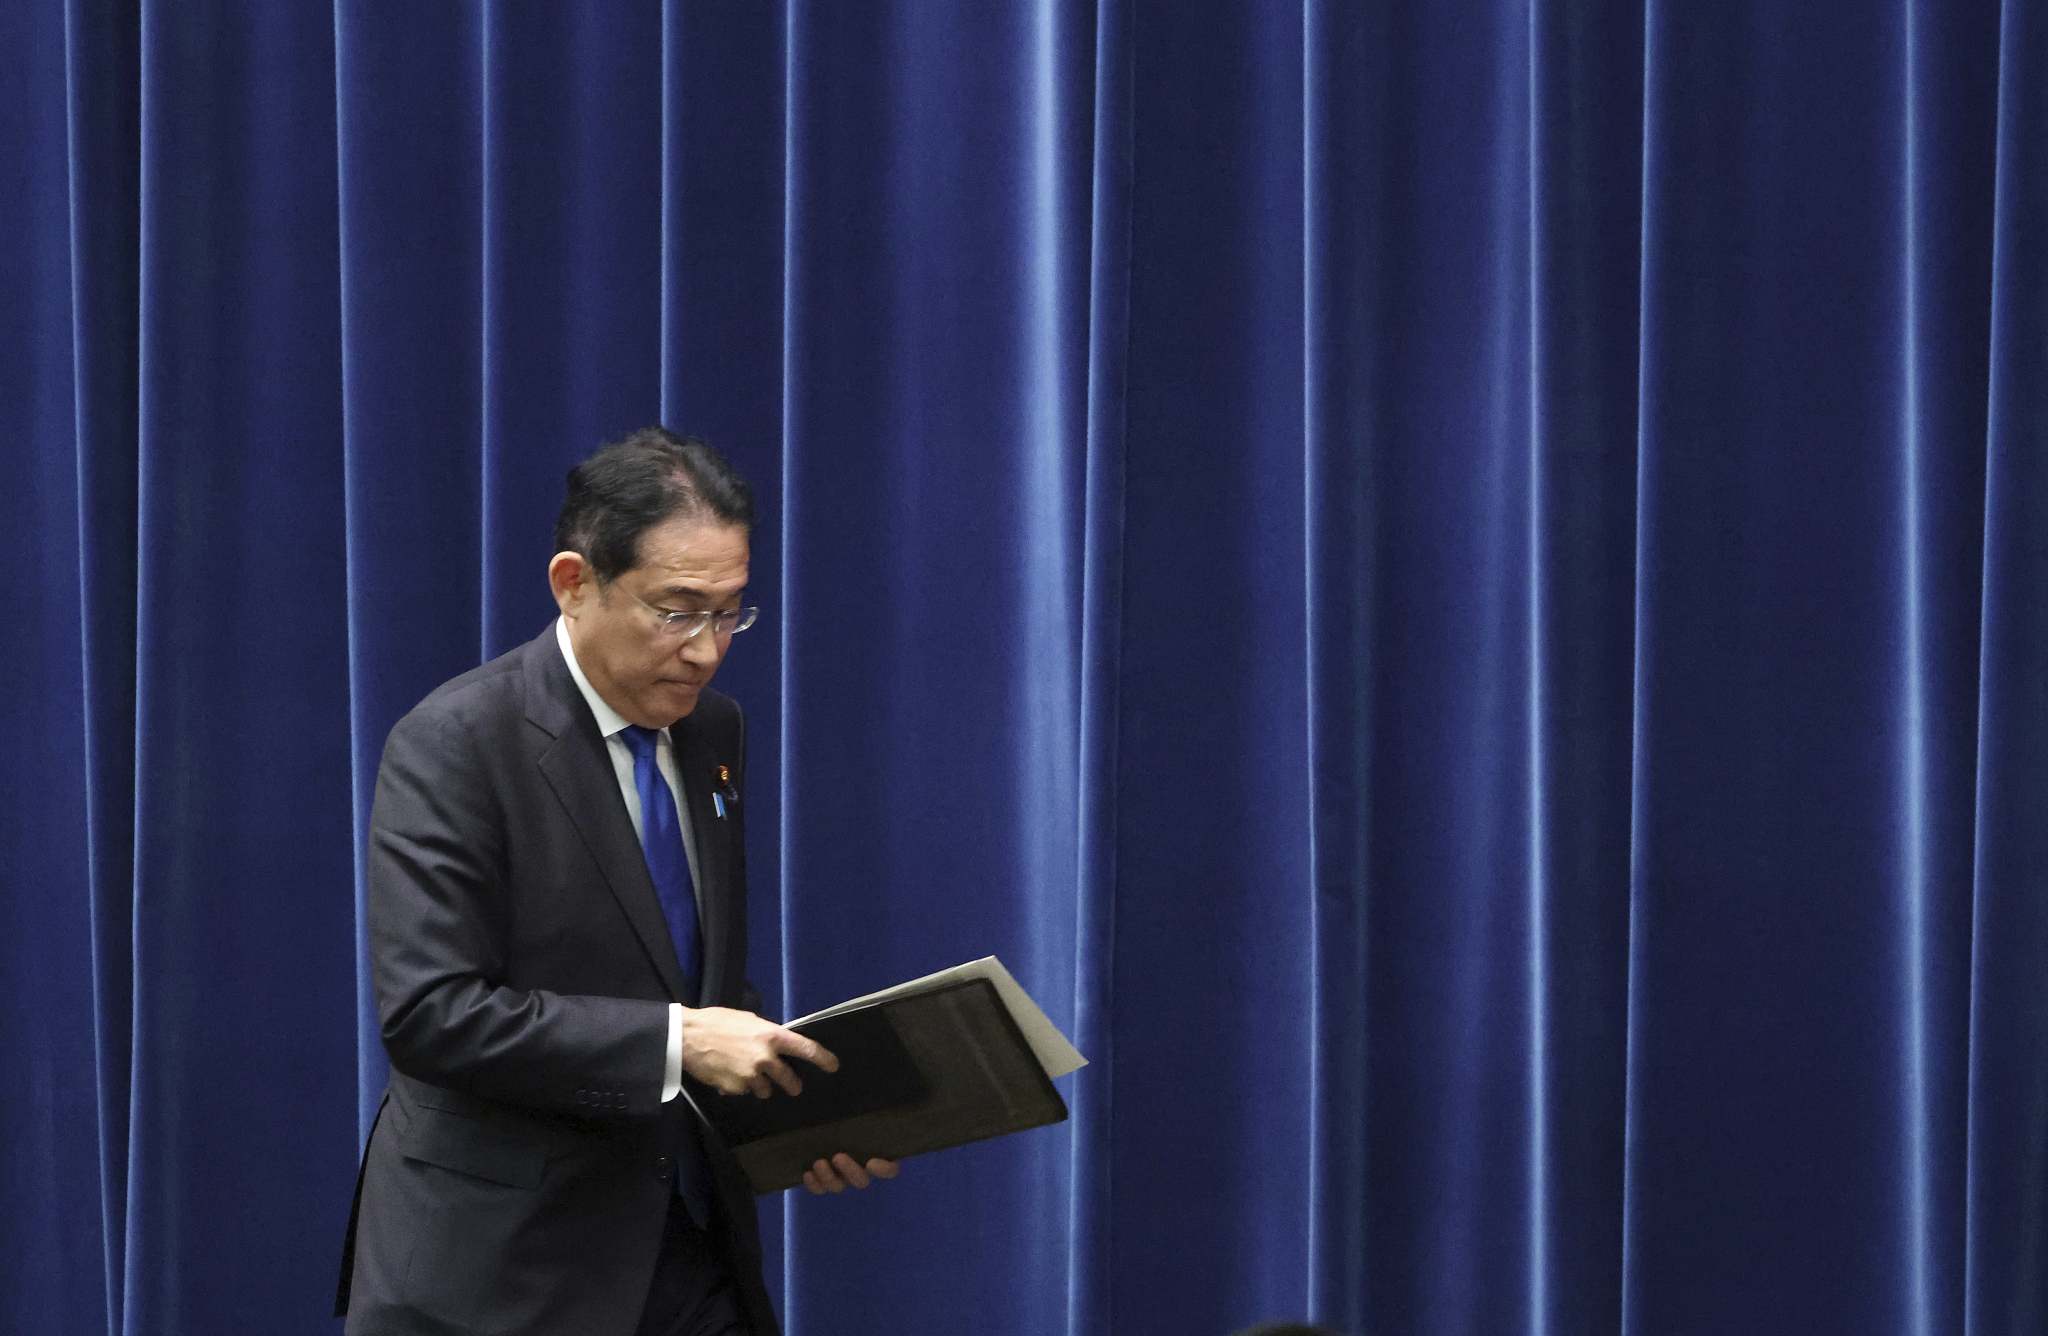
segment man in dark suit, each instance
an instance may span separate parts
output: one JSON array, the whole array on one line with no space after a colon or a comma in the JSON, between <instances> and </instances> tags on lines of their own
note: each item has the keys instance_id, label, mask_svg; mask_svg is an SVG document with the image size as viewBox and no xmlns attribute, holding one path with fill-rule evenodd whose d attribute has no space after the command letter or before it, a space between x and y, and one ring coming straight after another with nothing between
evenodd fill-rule
<instances>
[{"instance_id":1,"label":"man in dark suit","mask_svg":"<svg viewBox=\"0 0 2048 1336\"><path fill-rule=\"evenodd\" d=\"M572 471L548 574L562 617L535 640L440 687L391 731L380 770L369 841L368 924L376 999L393 1075L365 1154L337 1300L351 1336L545 1333L549 1336L770 1336L777 1329L764 1284L751 1188L696 1106L723 1097L800 1089L791 1059L836 1068L822 1047L760 1017L760 994L745 980L744 723L737 704L706 686L734 636L754 620L744 596L754 507L745 483L711 447L651 427L603 449ZM863 1186L895 1165L840 1156L815 1164L805 1183L814 1193Z\"/></svg>"}]
</instances>

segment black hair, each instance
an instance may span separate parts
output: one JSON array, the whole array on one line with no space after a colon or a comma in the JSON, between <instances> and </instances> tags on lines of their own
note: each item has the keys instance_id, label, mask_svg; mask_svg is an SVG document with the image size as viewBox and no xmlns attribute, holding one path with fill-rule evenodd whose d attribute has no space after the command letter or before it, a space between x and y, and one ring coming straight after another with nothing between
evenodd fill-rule
<instances>
[{"instance_id":1,"label":"black hair","mask_svg":"<svg viewBox=\"0 0 2048 1336\"><path fill-rule=\"evenodd\" d=\"M555 527L555 550L576 552L590 563L600 584L607 584L637 565L639 538L650 528L679 515L693 515L717 523L752 530L757 518L751 487L723 456L702 439L677 435L660 426L648 426L604 446L568 471L566 496Z\"/></svg>"}]
</instances>

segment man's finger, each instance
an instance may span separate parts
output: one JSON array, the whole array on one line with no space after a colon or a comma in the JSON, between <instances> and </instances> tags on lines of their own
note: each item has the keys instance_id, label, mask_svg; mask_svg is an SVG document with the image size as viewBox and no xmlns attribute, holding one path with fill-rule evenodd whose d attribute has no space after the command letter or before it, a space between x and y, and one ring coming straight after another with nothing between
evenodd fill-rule
<instances>
[{"instance_id":1,"label":"man's finger","mask_svg":"<svg viewBox=\"0 0 2048 1336\"><path fill-rule=\"evenodd\" d=\"M759 1075L771 1080L788 1094L797 1095L802 1091L802 1082L792 1068L778 1058L772 1058L759 1069Z\"/></svg>"},{"instance_id":2,"label":"man's finger","mask_svg":"<svg viewBox=\"0 0 2048 1336\"><path fill-rule=\"evenodd\" d=\"M842 1192L846 1185L827 1160L819 1159L813 1165L810 1174L815 1177L822 1190L834 1193Z\"/></svg>"},{"instance_id":3,"label":"man's finger","mask_svg":"<svg viewBox=\"0 0 2048 1336\"><path fill-rule=\"evenodd\" d=\"M832 1167L854 1188L866 1188L870 1181L868 1174L852 1157L844 1153L840 1153L833 1156Z\"/></svg>"},{"instance_id":4,"label":"man's finger","mask_svg":"<svg viewBox=\"0 0 2048 1336\"><path fill-rule=\"evenodd\" d=\"M803 1186L813 1195L824 1195L825 1188L818 1182L814 1170L806 1170L802 1177Z\"/></svg>"},{"instance_id":5,"label":"man's finger","mask_svg":"<svg viewBox=\"0 0 2048 1336\"><path fill-rule=\"evenodd\" d=\"M872 1158L867 1161L865 1166L868 1173L875 1177L887 1179L895 1177L899 1169L899 1162L880 1158Z\"/></svg>"},{"instance_id":6,"label":"man's finger","mask_svg":"<svg viewBox=\"0 0 2048 1336\"><path fill-rule=\"evenodd\" d=\"M769 1080L764 1075L756 1074L746 1079L743 1089L759 1099L766 1099L771 1095L773 1088Z\"/></svg>"},{"instance_id":7,"label":"man's finger","mask_svg":"<svg viewBox=\"0 0 2048 1336\"><path fill-rule=\"evenodd\" d=\"M779 1028L770 1035L770 1045L783 1054L802 1059L827 1071L838 1071L839 1062L835 1055L816 1042L785 1028Z\"/></svg>"}]
</instances>

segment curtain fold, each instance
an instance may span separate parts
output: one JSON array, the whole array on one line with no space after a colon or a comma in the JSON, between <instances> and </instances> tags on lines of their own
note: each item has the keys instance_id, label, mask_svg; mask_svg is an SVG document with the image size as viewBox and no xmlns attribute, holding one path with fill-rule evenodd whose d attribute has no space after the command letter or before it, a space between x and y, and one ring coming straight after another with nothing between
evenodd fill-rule
<instances>
[{"instance_id":1,"label":"curtain fold","mask_svg":"<svg viewBox=\"0 0 2048 1336\"><path fill-rule=\"evenodd\" d=\"M376 771L386 733L402 714L447 676L445 668L485 653L482 610L483 246L479 230L482 195L482 21L477 8L440 6L395 25L380 7L344 3L334 13L334 66L340 285L343 497L346 530L350 757L354 844L365 840ZM366 1140L385 1081L362 932L364 865L351 860L356 950L357 1141Z\"/></svg>"},{"instance_id":2,"label":"curtain fold","mask_svg":"<svg viewBox=\"0 0 2048 1336\"><path fill-rule=\"evenodd\" d=\"M120 1209L118 1193L101 1193L102 1172L125 1138L97 1136L109 1104L100 1093L102 1038L110 1066L125 1052L118 1023L100 1019L117 1008L97 984L95 943L105 918L93 853L119 858L106 841L114 822L94 822L93 761L115 754L104 728L88 733L95 707L116 684L84 677L88 644L109 625L98 563L84 539L83 491L102 482L98 459L73 440L72 424L82 405L105 421L111 395L80 363L98 369L108 340L95 341L75 310L83 302L106 311L106 286L74 281L73 191L119 190L118 171L75 186L70 164L74 144L118 132L119 100L110 108L74 95L67 56L76 34L67 11L46 7L0 13L0 40L23 61L22 75L0 84L0 139L11 165L0 191L0 220L14 257L4 270L4 392L0 392L0 422L14 479L0 496L0 509L28 578L16 610L17 635L45 648L16 667L0 705L8 736L21 748L0 773L0 800L8 814L0 833L0 976L8 1014L19 1020L5 1050L16 1071L0 1101L9 1149L0 1158L0 1281L22 1323L53 1331L101 1331L120 1295L108 1292L107 1211ZM76 1019L67 1026L44 1026L45 1008ZM118 531L119 494L108 498L109 527ZM99 249L105 237L88 231L83 244ZM110 973L125 987L117 956Z\"/></svg>"},{"instance_id":3,"label":"curtain fold","mask_svg":"<svg viewBox=\"0 0 2048 1336\"><path fill-rule=\"evenodd\" d=\"M2038 818L2048 801L2048 478L2048 300L2048 134L2042 113L2048 109L2048 13L2038 1L2005 3L2000 28L1989 313L1982 611L1970 920L1966 1182L1962 1219L1964 1320L1970 1333L2023 1331L2048 1321L2048 1078L2040 1059L2048 1050L2048 971L2048 827Z\"/></svg>"},{"instance_id":4,"label":"curtain fold","mask_svg":"<svg viewBox=\"0 0 2048 1336\"><path fill-rule=\"evenodd\" d=\"M133 960L122 1332L262 1328L281 1293L317 1292L333 1268L316 1248L279 1249L276 1240L305 1230L302 1207L349 1173L355 1122L354 971L334 949L352 938L353 911L334 876L349 845L348 583L344 536L332 16L318 9L173 12L145 6L140 16L139 333L132 926ZM250 1259L261 1257L266 1281L249 1284Z\"/></svg>"},{"instance_id":5,"label":"curtain fold","mask_svg":"<svg viewBox=\"0 0 2048 1336\"><path fill-rule=\"evenodd\" d=\"M1997 19L1995 6L1886 7L1881 22L1845 26L1816 11L1759 7L1743 25L1680 10L1653 15L1645 199L1641 675L1632 1007L1630 1318L1644 1327L1755 1322L1764 1303L1785 1322L1921 1333L1959 1318L1969 862L1982 523L1984 376ZM1755 92L1746 115L1725 115L1721 70L1744 70ZM1742 1156L1700 1154L1701 1144L1742 1145ZM1804 1284L1815 1273L1842 1277L1843 1290Z\"/></svg>"},{"instance_id":6,"label":"curtain fold","mask_svg":"<svg viewBox=\"0 0 2048 1336\"><path fill-rule=\"evenodd\" d=\"M1077 723L1073 987L1070 1033L1095 1066L1069 1090L1072 1184L1066 1217L1066 1331L1108 1330L1113 1312L1109 1221L1113 1187L1111 1135L1116 1113L1109 1086L1096 1075L1115 1064L1113 1017L1117 928L1117 797L1119 718L1115 683L1120 670L1129 325L1130 219L1133 49L1130 6L1104 3L1095 12L1089 190L1085 410Z\"/></svg>"},{"instance_id":7,"label":"curtain fold","mask_svg":"<svg viewBox=\"0 0 2048 1336\"><path fill-rule=\"evenodd\" d=\"M772 1286L790 1332L1216 1332L1287 1315L1370 1333L2034 1333L2048 1311L2048 587L2048 23L2037 0L1764 3L905 0L876 4L502 6L39 0L0 11L18 77L0 81L0 436L18 467L1 507L26 561L0 847L0 949L18 1078L0 1098L0 1332L321 1331L359 1146L386 1078L361 951L360 847L384 734L435 684L538 632L553 614L543 575L564 470L599 442L656 419L717 443L758 489L752 596L768 610L720 674L749 717L753 978L783 1015L994 952L1094 1060L1066 1081L1067 1124L918 1161L871 1193L764 1203Z\"/></svg>"}]
</instances>

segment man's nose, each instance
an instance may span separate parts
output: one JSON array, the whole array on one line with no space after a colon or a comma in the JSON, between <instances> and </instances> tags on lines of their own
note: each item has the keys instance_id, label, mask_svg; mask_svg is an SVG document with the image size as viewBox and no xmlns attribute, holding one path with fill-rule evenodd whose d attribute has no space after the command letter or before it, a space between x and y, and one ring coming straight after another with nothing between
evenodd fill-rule
<instances>
[{"instance_id":1,"label":"man's nose","mask_svg":"<svg viewBox=\"0 0 2048 1336\"><path fill-rule=\"evenodd\" d=\"M694 665L716 667L723 656L714 629L708 626L684 640L678 650L678 655L683 661Z\"/></svg>"}]
</instances>

